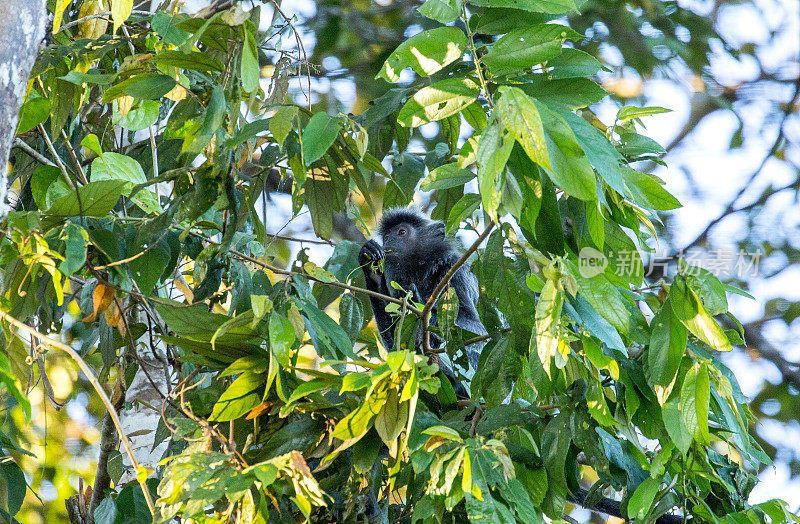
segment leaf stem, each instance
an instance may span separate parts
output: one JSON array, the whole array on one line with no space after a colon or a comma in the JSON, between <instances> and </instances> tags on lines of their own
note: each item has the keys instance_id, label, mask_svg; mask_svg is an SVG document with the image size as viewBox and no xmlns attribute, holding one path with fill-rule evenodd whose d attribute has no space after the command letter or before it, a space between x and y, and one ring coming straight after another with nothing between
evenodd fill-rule
<instances>
[{"instance_id":1,"label":"leaf stem","mask_svg":"<svg viewBox=\"0 0 800 524\"><path fill-rule=\"evenodd\" d=\"M490 107L494 108L490 93L489 93L486 81L483 75L479 57L478 59L476 48L473 37L475 33L470 28L466 8L466 6L462 6L462 19L464 22L469 43L469 46L476 72L482 89Z\"/></svg>"}]
</instances>

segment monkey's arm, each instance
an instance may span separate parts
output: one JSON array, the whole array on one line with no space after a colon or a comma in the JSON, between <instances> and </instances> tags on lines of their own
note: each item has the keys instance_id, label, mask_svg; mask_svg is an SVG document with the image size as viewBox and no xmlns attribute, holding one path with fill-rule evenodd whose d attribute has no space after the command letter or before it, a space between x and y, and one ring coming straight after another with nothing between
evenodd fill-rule
<instances>
[{"instance_id":1,"label":"monkey's arm","mask_svg":"<svg viewBox=\"0 0 800 524\"><path fill-rule=\"evenodd\" d=\"M456 321L456 325L464 329L479 335L484 335L488 333L483 325L478 314L477 305L479 295L479 291L477 279L466 267L461 267L453 276L451 280L451 284L454 288L459 301L459 309ZM485 343L475 343L466 348L468 359L473 369L477 369L480 353Z\"/></svg>"},{"instance_id":2,"label":"monkey's arm","mask_svg":"<svg viewBox=\"0 0 800 524\"><path fill-rule=\"evenodd\" d=\"M364 273L367 289L386 295L391 295L384 277L384 273L373 266L381 264L385 255L382 247L374 240L369 240L361 249L359 256L359 263ZM385 310L387 302L379 298L370 296L370 300L373 312L380 335L385 347L389 349L393 347L394 335L394 323L392 317Z\"/></svg>"}]
</instances>

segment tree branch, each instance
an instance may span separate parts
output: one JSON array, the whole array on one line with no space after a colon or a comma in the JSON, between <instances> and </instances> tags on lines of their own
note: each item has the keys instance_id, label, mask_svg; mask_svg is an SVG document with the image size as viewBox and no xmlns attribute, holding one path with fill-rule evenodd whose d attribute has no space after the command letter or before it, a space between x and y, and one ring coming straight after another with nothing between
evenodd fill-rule
<instances>
[{"instance_id":1,"label":"tree branch","mask_svg":"<svg viewBox=\"0 0 800 524\"><path fill-rule=\"evenodd\" d=\"M16 327L50 346L64 351L74 360L90 382L105 406L129 457L131 464L137 472L143 467L138 463L129 440L123 429L115 408L99 381L91 369L82 358L72 347L51 338L11 316L4 311L0 311L0 317ZM155 516L155 509L151 495L145 483L141 483L140 486L151 514Z\"/></svg>"},{"instance_id":2,"label":"tree branch","mask_svg":"<svg viewBox=\"0 0 800 524\"><path fill-rule=\"evenodd\" d=\"M586 499L588 494L587 490L581 488L568 498L569 501L589 510L624 519L619 502L609 498L603 497L594 506L586 506ZM681 524L683 521L683 517L678 515L666 514L656 519L656 524Z\"/></svg>"},{"instance_id":3,"label":"tree branch","mask_svg":"<svg viewBox=\"0 0 800 524\"><path fill-rule=\"evenodd\" d=\"M24 151L33 158L38 161L48 166L53 167L59 167L51 161L39 153L29 145L25 142L19 138L15 138L13 142L12 147L18 147Z\"/></svg>"},{"instance_id":4,"label":"tree branch","mask_svg":"<svg viewBox=\"0 0 800 524\"><path fill-rule=\"evenodd\" d=\"M779 126L778 135L767 153L757 168L750 176L724 210L719 216L710 222L698 236L684 247L684 251L705 242L712 228L732 213L747 210L759 204L753 203L737 209L735 205L762 171L766 165L770 158L774 156L781 144L784 138L784 126L787 119L794 111L794 107L800 97L800 76L795 80L795 90L793 96L787 104L783 117ZM796 185L797 181L784 187L783 189ZM767 198L775 192L767 194ZM760 199L755 202L764 203Z\"/></svg>"},{"instance_id":5,"label":"tree branch","mask_svg":"<svg viewBox=\"0 0 800 524\"><path fill-rule=\"evenodd\" d=\"M281 268L272 265L261 261L232 249L228 252L237 257L260 266L275 273L288 276L301 275L310 280L324 284L342 288L354 292L362 293L371 296L402 306L404 305L404 299L399 299L363 288L336 281L332 282L321 280L310 275ZM407 310L413 313L421 318L423 315L423 311L410 304L406 305Z\"/></svg>"},{"instance_id":6,"label":"tree branch","mask_svg":"<svg viewBox=\"0 0 800 524\"><path fill-rule=\"evenodd\" d=\"M469 258L489 235L493 229L495 224L491 222L480 236L476 240L454 264L442 278L433 291L421 312L423 351L426 355L431 352L429 332L429 322L431 313L443 292L456 272L464 265Z\"/></svg>"}]
</instances>

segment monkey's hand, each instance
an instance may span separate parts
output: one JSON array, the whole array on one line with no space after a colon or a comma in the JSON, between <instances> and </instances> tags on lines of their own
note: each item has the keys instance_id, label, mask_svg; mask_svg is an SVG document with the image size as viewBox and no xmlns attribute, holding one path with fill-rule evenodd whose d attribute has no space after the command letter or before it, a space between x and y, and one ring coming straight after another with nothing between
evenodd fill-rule
<instances>
[{"instance_id":1,"label":"monkey's hand","mask_svg":"<svg viewBox=\"0 0 800 524\"><path fill-rule=\"evenodd\" d=\"M369 288L371 284L380 289L383 278L383 268L385 255L382 247L374 240L370 240L362 246L359 255L359 264L364 272L367 282Z\"/></svg>"}]
</instances>

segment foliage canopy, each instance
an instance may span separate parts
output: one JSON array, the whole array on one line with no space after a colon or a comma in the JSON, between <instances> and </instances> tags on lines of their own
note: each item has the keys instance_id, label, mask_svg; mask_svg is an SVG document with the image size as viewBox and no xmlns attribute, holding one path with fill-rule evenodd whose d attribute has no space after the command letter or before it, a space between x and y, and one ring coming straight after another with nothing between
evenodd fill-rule
<instances>
[{"instance_id":1,"label":"foliage canopy","mask_svg":"<svg viewBox=\"0 0 800 524\"><path fill-rule=\"evenodd\" d=\"M621 494L622 515L642 524L677 511L699 522L796 522L780 501L748 506L756 465L770 461L748 430L753 419L735 378L716 355L744 342L742 330L724 329L714 317L728 316L726 293L743 293L724 285L708 271L685 264L672 282L649 282L640 254L652 247L658 213L680 206L657 177L634 169L637 160L659 161L663 148L639 132L641 120L665 108L624 106L607 127L587 108L607 95L591 78L603 66L592 56L569 45L584 36L563 22L580 7L572 0L428 0L419 8L425 27L388 54L375 79L395 84L357 116L316 111L287 97L290 76L309 82L279 45L295 28L278 10L270 24L262 24L260 6L246 12L242 3L205 10L196 16L168 11L131 13L131 1L113 0L109 26L97 1L55 2L52 41L37 62L20 119L13 174L19 195L15 210L4 222L2 315L35 327L40 335L67 342L88 362L118 407L136 374L145 372L140 352L164 356L169 384L160 407L129 398L129 407L162 409L153 445L170 442L163 462L143 465L123 479L105 464L115 488L86 510L98 523L148 521L167 522L176 517L198 522L354 521L364 515L372 492L383 522L540 522L560 519L571 500L592 507L602 495ZM372 323L358 264L359 243L340 239L322 268L303 249L287 265L267 228L267 200L276 180L291 197L293 215L308 210L319 242L332 241L336 217L345 216L364 231L381 209L409 205L419 191L449 232L482 241L470 268L480 282L479 310L489 333L477 370L468 371L464 347L473 335L455 326L458 300L450 291L439 301L439 326L428 326L423 304L394 301L403 326L396 347L383 348ZM0 372L6 400L31 414L25 387L29 366L55 345L6 322ZM434 363L414 349L419 322L447 340L445 356L470 385L471 399L458 401ZM28 489L17 460L3 462L6 519L16 514ZM27 453L14 426L2 425L2 448L15 459ZM424 154L412 147L423 126L437 126L435 142ZM259 80L266 64L273 67L269 86ZM580 482L593 485L578 500Z\"/></svg>"}]
</instances>

